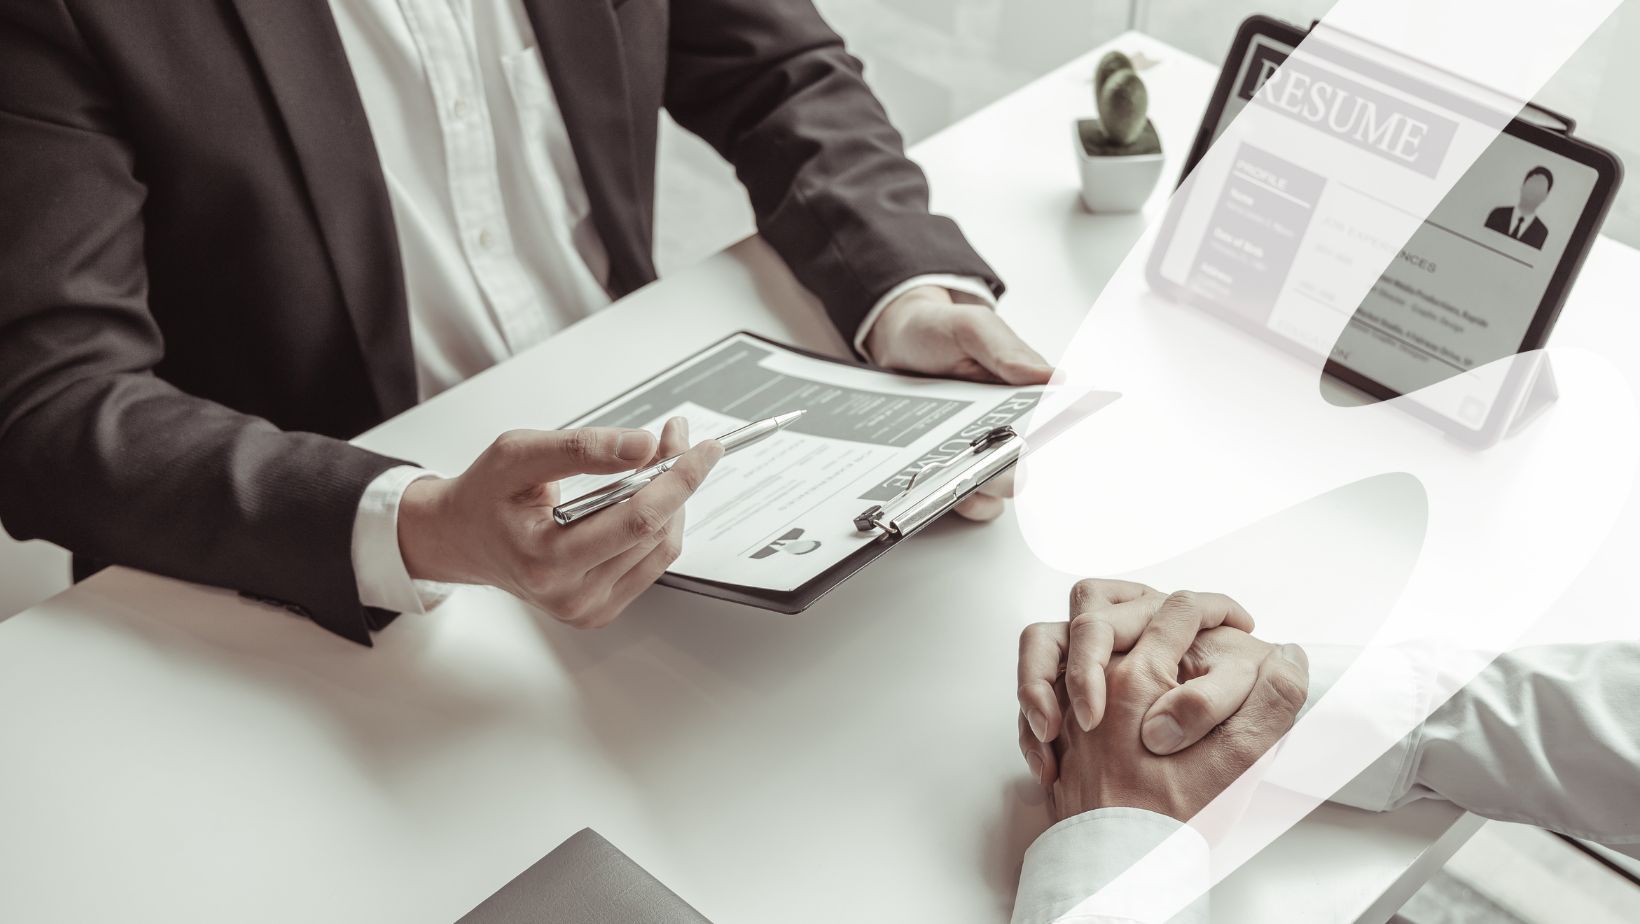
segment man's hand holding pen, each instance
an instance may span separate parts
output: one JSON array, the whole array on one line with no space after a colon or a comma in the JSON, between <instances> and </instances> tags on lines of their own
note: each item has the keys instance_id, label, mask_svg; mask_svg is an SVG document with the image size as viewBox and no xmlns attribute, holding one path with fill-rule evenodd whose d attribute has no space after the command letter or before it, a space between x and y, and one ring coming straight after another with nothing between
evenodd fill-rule
<instances>
[{"instance_id":1,"label":"man's hand holding pen","mask_svg":"<svg viewBox=\"0 0 1640 924\"><path fill-rule=\"evenodd\" d=\"M667 422L659 438L640 429L591 428L566 431L513 431L502 435L461 475L448 479L424 479L409 486L400 507L399 542L411 578L441 582L492 585L508 591L562 622L580 628L598 628L614 620L634 598L661 576L682 551L685 501L698 489L722 455L722 445L710 439L688 449L687 423L680 417ZM554 522L551 509L559 502L557 481L579 474L626 472L678 454L672 467L620 505L599 512L570 528Z\"/></svg>"}]
</instances>

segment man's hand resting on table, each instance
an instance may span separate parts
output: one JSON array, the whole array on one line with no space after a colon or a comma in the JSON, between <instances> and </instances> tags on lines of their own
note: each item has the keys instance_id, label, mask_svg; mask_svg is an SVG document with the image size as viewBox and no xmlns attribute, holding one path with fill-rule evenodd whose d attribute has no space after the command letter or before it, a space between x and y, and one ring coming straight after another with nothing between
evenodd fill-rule
<instances>
[{"instance_id":1,"label":"man's hand resting on table","mask_svg":"<svg viewBox=\"0 0 1640 924\"><path fill-rule=\"evenodd\" d=\"M1252 620L1238 604L1224 595L1181 593L1165 596L1141 584L1084 580L1073 595L1074 618L1070 623L1033 625L1022 634L1020 670L1020 746L1037 779L1050 786L1056 820L1113 806L1140 808L1183 820L1191 817L1230 784L1290 729L1308 694L1307 659L1297 645L1274 646L1249 636Z\"/></svg>"},{"instance_id":2,"label":"man's hand resting on table","mask_svg":"<svg viewBox=\"0 0 1640 924\"><path fill-rule=\"evenodd\" d=\"M1048 384L1054 369L986 305L955 302L948 290L935 286L919 286L899 296L885 307L867 334L864 346L869 359L884 368L943 377L1021 386ZM1003 498L1012 496L1012 472L993 480L955 507L956 512L972 520L991 520L1003 513Z\"/></svg>"},{"instance_id":3,"label":"man's hand resting on table","mask_svg":"<svg viewBox=\"0 0 1640 924\"><path fill-rule=\"evenodd\" d=\"M462 475L449 479L423 479L408 486L400 506L398 542L411 578L441 582L479 584L501 587L564 623L583 629L609 624L639 594L661 576L680 553L684 521L683 507L722 455L721 444L709 440L687 450L686 423L680 418L668 422L659 439L643 430L592 428L570 431L513 431L498 438ZM560 501L556 481L582 473L613 474L633 470L679 452L685 453L671 469L630 499L566 528L555 523L551 509Z\"/></svg>"}]
</instances>

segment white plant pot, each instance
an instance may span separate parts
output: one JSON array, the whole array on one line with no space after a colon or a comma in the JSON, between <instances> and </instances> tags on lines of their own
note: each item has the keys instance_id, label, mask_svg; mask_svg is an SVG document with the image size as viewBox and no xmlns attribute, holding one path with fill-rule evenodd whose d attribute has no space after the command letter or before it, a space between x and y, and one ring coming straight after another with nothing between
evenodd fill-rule
<instances>
[{"instance_id":1,"label":"white plant pot","mask_svg":"<svg viewBox=\"0 0 1640 924\"><path fill-rule=\"evenodd\" d=\"M1136 155L1089 155L1083 146L1077 119L1071 122L1072 143L1079 167L1082 203L1092 212L1135 212L1143 207L1161 176L1165 159L1163 153Z\"/></svg>"}]
</instances>

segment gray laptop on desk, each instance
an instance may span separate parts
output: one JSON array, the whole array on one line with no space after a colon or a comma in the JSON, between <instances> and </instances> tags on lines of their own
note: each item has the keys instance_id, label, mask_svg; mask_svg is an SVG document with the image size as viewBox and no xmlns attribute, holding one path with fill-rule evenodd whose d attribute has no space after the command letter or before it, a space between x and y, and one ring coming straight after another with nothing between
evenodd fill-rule
<instances>
[{"instance_id":1,"label":"gray laptop on desk","mask_svg":"<svg viewBox=\"0 0 1640 924\"><path fill-rule=\"evenodd\" d=\"M614 846L589 828L581 830L460 919L459 924L711 924L708 920Z\"/></svg>"}]
</instances>

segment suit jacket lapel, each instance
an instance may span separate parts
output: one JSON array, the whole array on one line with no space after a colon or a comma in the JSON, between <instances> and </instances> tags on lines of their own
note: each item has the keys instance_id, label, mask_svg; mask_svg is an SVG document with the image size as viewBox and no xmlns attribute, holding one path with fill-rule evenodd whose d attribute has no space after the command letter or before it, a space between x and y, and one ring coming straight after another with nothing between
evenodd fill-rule
<instances>
[{"instance_id":1,"label":"suit jacket lapel","mask_svg":"<svg viewBox=\"0 0 1640 924\"><path fill-rule=\"evenodd\" d=\"M611 0L524 0L527 8L588 194L596 226L612 261L610 287L620 296L652 280L655 276L651 255L651 203L641 202L636 150L623 45Z\"/></svg>"},{"instance_id":2,"label":"suit jacket lapel","mask_svg":"<svg viewBox=\"0 0 1640 924\"><path fill-rule=\"evenodd\" d=\"M366 116L334 19L325 0L234 0L282 115L306 183L310 201L359 342L373 390L385 417L395 414L416 403L416 381L403 276L388 192Z\"/></svg>"}]
</instances>

